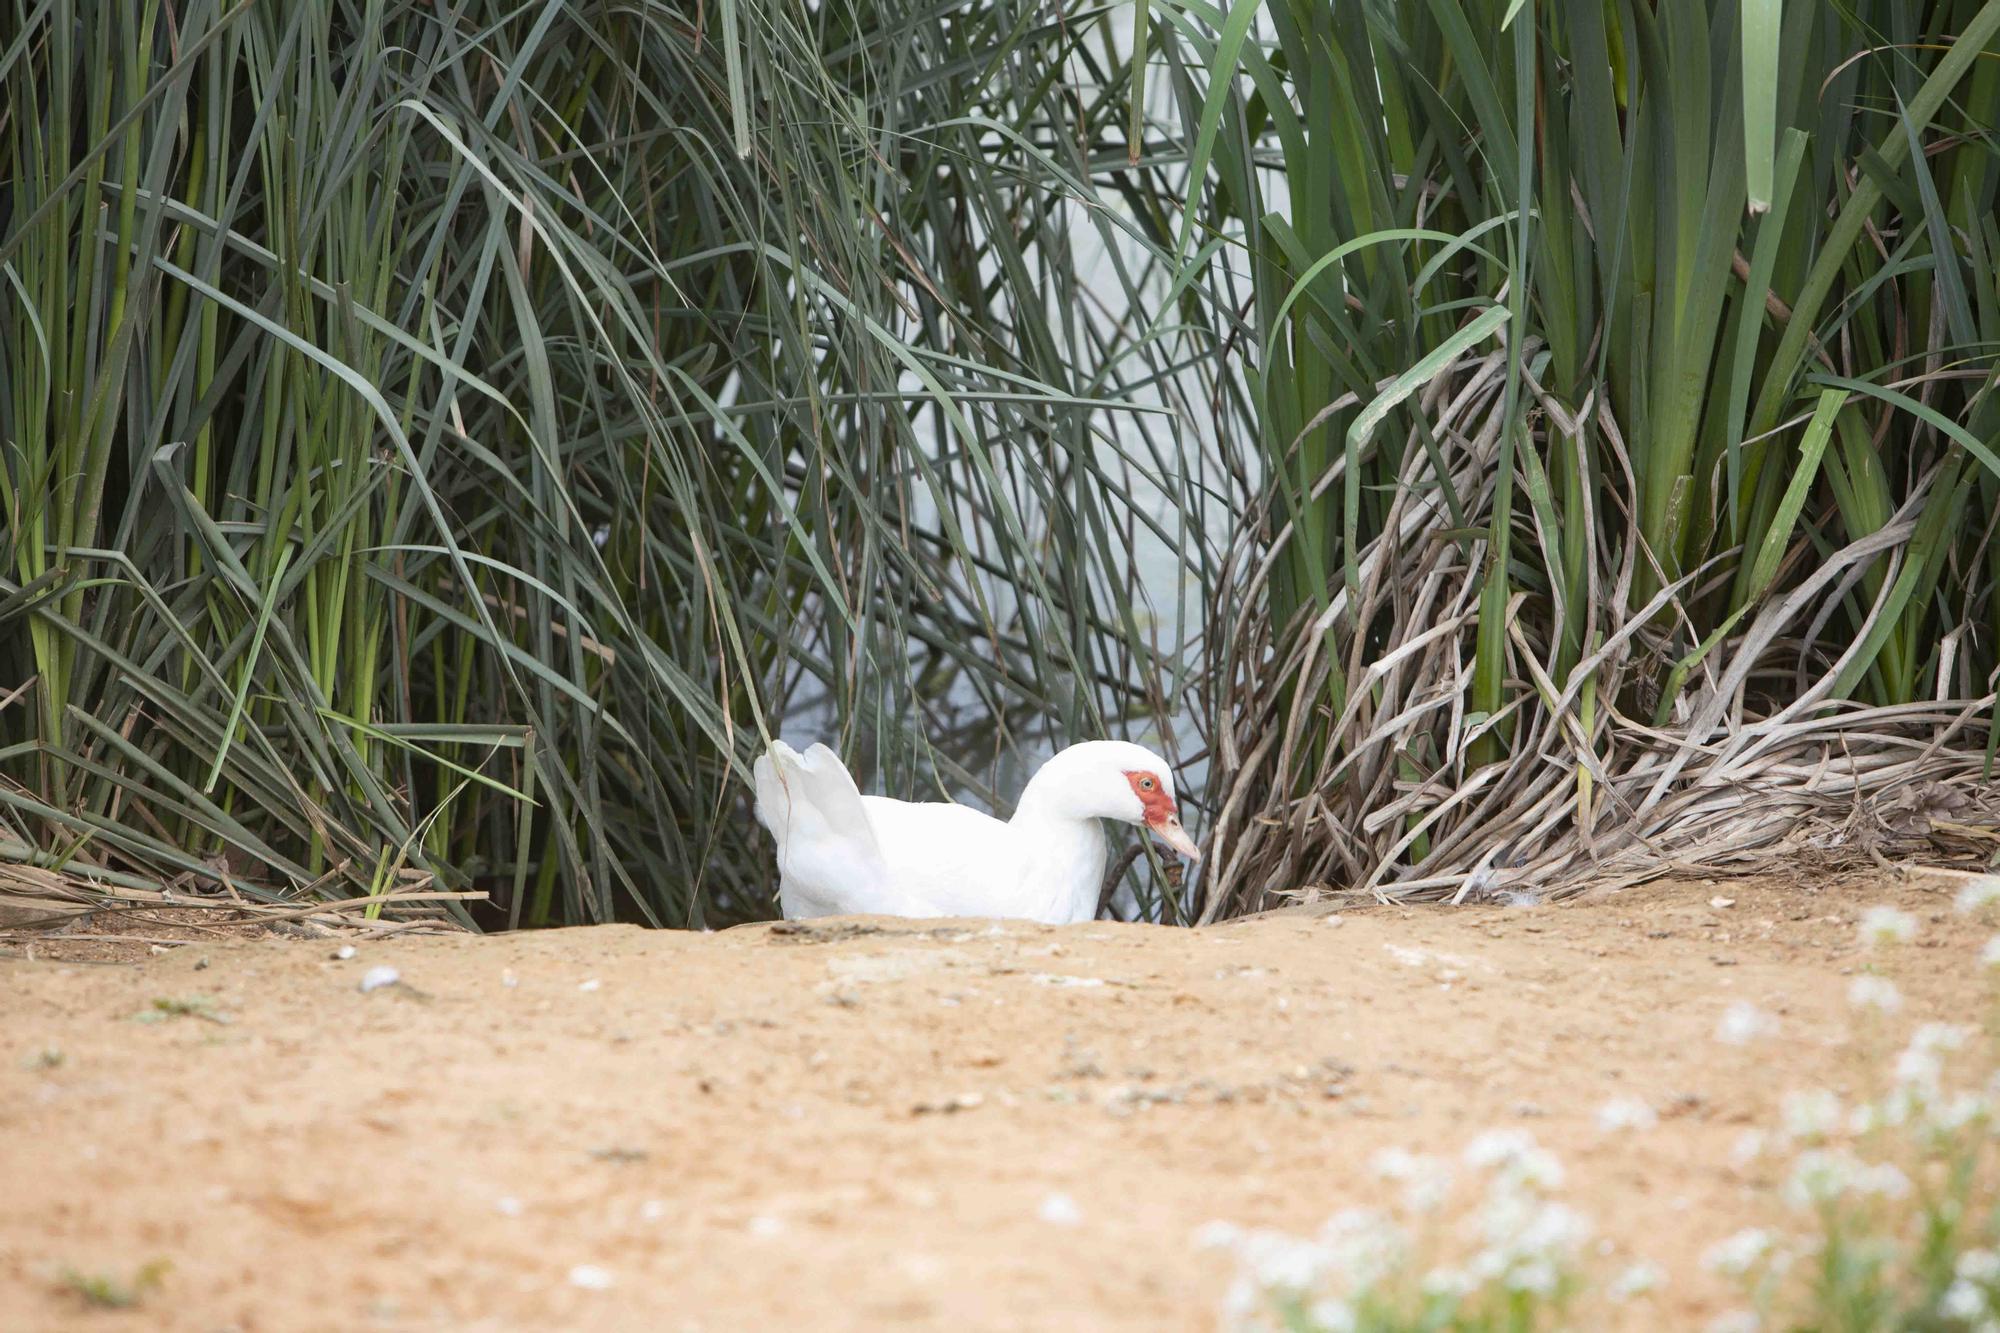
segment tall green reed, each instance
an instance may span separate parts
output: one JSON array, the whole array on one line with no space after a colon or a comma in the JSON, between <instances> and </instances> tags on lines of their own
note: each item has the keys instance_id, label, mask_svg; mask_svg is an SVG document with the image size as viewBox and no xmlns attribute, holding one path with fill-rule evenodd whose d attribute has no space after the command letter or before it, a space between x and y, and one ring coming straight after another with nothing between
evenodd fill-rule
<instances>
[{"instance_id":1,"label":"tall green reed","mask_svg":"<svg viewBox=\"0 0 2000 1333\"><path fill-rule=\"evenodd\" d=\"M2000 495L2000 405L1991 389L2000 318L1994 259L2000 7L1991 4L1547 3L1465 0L1359 4L1274 0L1224 9L1176 2L1156 39L1199 119L1184 135L1196 167L1187 211L1242 255L1254 294L1238 329L1270 488L1268 519L1244 535L1215 615L1239 640L1218 646L1212 714L1238 737L1219 797L1243 812L1223 833L1241 852L1211 880L1211 912L1304 879L1455 884L1605 815L1633 824L1673 781L1655 772L1622 810L1603 805L1605 780L1650 745L1619 718L1682 729L1693 742L1806 698L1891 708L1933 699L1967 701L1990 717L2000 609L1991 518ZM1825 562L1845 560L1855 577L1764 618Z\"/></svg>"},{"instance_id":2,"label":"tall green reed","mask_svg":"<svg viewBox=\"0 0 2000 1333\"><path fill-rule=\"evenodd\" d=\"M506 924L624 918L683 924L767 913L771 888L739 782L748 756L785 723L822 727L899 786L977 790L1012 729L1087 733L1160 711L1170 657L1115 574L1149 517L1139 495L1185 486L1165 414L1132 408L1175 353L1082 298L1079 245L1146 246L1138 225L1099 198L1092 140L1125 116L1117 79L1092 88L1064 70L1105 63L1098 27L976 1L937 8L465 3L9 0L0 54L0 507L0 689L0 854L135 883L228 881L250 894L370 895L423 884L487 890ZM1131 296L1146 274L1113 269L1108 294Z\"/></svg>"}]
</instances>

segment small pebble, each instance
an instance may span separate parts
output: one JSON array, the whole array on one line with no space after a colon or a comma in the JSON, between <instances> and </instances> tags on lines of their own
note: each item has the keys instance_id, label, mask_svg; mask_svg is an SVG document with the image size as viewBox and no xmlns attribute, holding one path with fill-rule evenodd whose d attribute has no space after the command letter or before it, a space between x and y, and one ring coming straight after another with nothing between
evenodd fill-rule
<instances>
[{"instance_id":1,"label":"small pebble","mask_svg":"<svg viewBox=\"0 0 2000 1333\"><path fill-rule=\"evenodd\" d=\"M1735 904L1735 899L1719 896L1709 899L1709 904L1712 909L1721 910L1732 908Z\"/></svg>"},{"instance_id":2,"label":"small pebble","mask_svg":"<svg viewBox=\"0 0 2000 1333\"><path fill-rule=\"evenodd\" d=\"M579 983L578 989L582 992L592 992L596 991L600 988L601 983L598 979L592 978Z\"/></svg>"},{"instance_id":3,"label":"small pebble","mask_svg":"<svg viewBox=\"0 0 2000 1333\"><path fill-rule=\"evenodd\" d=\"M503 1216L514 1217L520 1216L523 1211L522 1201L516 1196L501 1196L496 1202L495 1207Z\"/></svg>"},{"instance_id":4,"label":"small pebble","mask_svg":"<svg viewBox=\"0 0 2000 1333\"><path fill-rule=\"evenodd\" d=\"M783 1233L785 1229L785 1225L781 1218L766 1214L761 1214L752 1218L747 1226L750 1234L759 1238L773 1238Z\"/></svg>"},{"instance_id":5,"label":"small pebble","mask_svg":"<svg viewBox=\"0 0 2000 1333\"><path fill-rule=\"evenodd\" d=\"M400 980L400 975L396 968L385 965L378 965L367 972L359 984L360 991L366 993L381 988L398 984Z\"/></svg>"},{"instance_id":6,"label":"small pebble","mask_svg":"<svg viewBox=\"0 0 2000 1333\"><path fill-rule=\"evenodd\" d=\"M609 1271L597 1265L582 1264L574 1266L569 1270L568 1279L571 1285L588 1290L601 1291L610 1289L616 1282Z\"/></svg>"},{"instance_id":7,"label":"small pebble","mask_svg":"<svg viewBox=\"0 0 2000 1333\"><path fill-rule=\"evenodd\" d=\"M1082 1210L1068 1194L1056 1192L1043 1199L1038 1209L1038 1215L1042 1221L1059 1226L1076 1226L1082 1222Z\"/></svg>"},{"instance_id":8,"label":"small pebble","mask_svg":"<svg viewBox=\"0 0 2000 1333\"><path fill-rule=\"evenodd\" d=\"M344 944L335 950L332 956L335 960L345 961L356 957L356 948L350 944Z\"/></svg>"},{"instance_id":9,"label":"small pebble","mask_svg":"<svg viewBox=\"0 0 2000 1333\"><path fill-rule=\"evenodd\" d=\"M985 1100L983 1093L960 1093L937 1101L918 1102L912 1109L914 1114L950 1114L977 1109Z\"/></svg>"}]
</instances>

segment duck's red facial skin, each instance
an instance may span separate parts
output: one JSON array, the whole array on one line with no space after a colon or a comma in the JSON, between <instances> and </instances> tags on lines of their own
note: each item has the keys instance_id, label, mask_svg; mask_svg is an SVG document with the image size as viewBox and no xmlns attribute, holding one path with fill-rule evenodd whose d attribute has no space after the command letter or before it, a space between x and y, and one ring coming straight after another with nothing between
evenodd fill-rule
<instances>
[{"instance_id":1,"label":"duck's red facial skin","mask_svg":"<svg viewBox=\"0 0 2000 1333\"><path fill-rule=\"evenodd\" d=\"M1181 827L1176 806L1161 775L1149 770L1126 770L1124 774L1142 805L1143 822L1151 832L1169 847L1188 859L1198 861L1201 856L1198 846Z\"/></svg>"},{"instance_id":2,"label":"duck's red facial skin","mask_svg":"<svg viewBox=\"0 0 2000 1333\"><path fill-rule=\"evenodd\" d=\"M1149 826L1160 827L1176 815L1175 801L1166 792L1165 785L1156 774L1145 770L1129 770L1124 773L1144 807L1144 822Z\"/></svg>"}]
</instances>

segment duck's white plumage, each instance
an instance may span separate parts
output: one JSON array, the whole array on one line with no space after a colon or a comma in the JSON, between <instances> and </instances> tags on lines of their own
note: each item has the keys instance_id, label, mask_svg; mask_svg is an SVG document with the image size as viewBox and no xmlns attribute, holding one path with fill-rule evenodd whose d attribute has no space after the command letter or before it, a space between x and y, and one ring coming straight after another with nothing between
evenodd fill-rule
<instances>
[{"instance_id":1,"label":"duck's white plumage","mask_svg":"<svg viewBox=\"0 0 2000 1333\"><path fill-rule=\"evenodd\" d=\"M1171 773L1164 761L1144 748L1122 742L1088 742L1070 747L1045 764L1026 788L1013 819L1002 821L954 802L912 802L862 795L838 756L822 744L801 753L778 741L755 764L756 812L777 843L781 906L787 918L848 914L1015 917L1057 924L1094 918L1108 853L1100 820L1110 818L1145 824L1177 851L1196 855L1175 811Z\"/></svg>"}]
</instances>

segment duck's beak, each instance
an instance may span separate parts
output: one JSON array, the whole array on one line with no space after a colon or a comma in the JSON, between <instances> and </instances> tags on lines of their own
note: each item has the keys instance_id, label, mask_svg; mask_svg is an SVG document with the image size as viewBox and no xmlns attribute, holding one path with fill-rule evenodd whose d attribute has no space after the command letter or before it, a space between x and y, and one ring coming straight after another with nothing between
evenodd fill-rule
<instances>
[{"instance_id":1,"label":"duck's beak","mask_svg":"<svg viewBox=\"0 0 2000 1333\"><path fill-rule=\"evenodd\" d=\"M1158 821L1148 821L1148 827L1163 843L1191 861L1200 861L1201 854L1193 839L1186 833L1177 815L1168 814Z\"/></svg>"}]
</instances>

